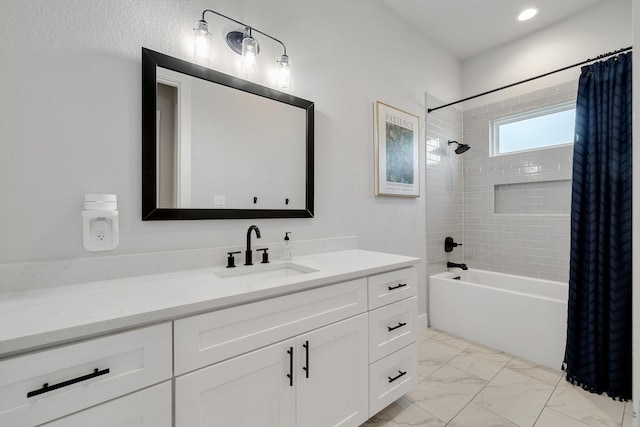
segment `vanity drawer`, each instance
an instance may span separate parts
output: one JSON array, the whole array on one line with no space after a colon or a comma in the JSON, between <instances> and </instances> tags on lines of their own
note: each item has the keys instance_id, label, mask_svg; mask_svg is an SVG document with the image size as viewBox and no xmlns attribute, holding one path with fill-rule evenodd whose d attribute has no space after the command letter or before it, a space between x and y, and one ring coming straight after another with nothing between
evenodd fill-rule
<instances>
[{"instance_id":1,"label":"vanity drawer","mask_svg":"<svg viewBox=\"0 0 640 427\"><path fill-rule=\"evenodd\" d=\"M179 375L273 343L316 328L365 312L367 308L367 291L366 280L364 278L256 302L178 320L174 322L175 357L175 375Z\"/></svg>"},{"instance_id":2,"label":"vanity drawer","mask_svg":"<svg viewBox=\"0 0 640 427\"><path fill-rule=\"evenodd\" d=\"M368 278L368 306L370 310L413 296L417 295L417 269L413 267L408 268L372 276Z\"/></svg>"},{"instance_id":3,"label":"vanity drawer","mask_svg":"<svg viewBox=\"0 0 640 427\"><path fill-rule=\"evenodd\" d=\"M414 388L417 383L418 353L417 345L415 342L370 365L369 370L369 389L370 393L369 410L369 416L371 417L384 408Z\"/></svg>"},{"instance_id":4,"label":"vanity drawer","mask_svg":"<svg viewBox=\"0 0 640 427\"><path fill-rule=\"evenodd\" d=\"M172 384L170 380L161 384L127 395L46 424L41 427L172 427Z\"/></svg>"},{"instance_id":5,"label":"vanity drawer","mask_svg":"<svg viewBox=\"0 0 640 427\"><path fill-rule=\"evenodd\" d=\"M417 316L417 297L412 297L407 299L370 311L369 316L369 361L372 362L376 361L416 341L417 334L416 330Z\"/></svg>"},{"instance_id":6,"label":"vanity drawer","mask_svg":"<svg viewBox=\"0 0 640 427\"><path fill-rule=\"evenodd\" d=\"M159 325L81 342L0 361L0 425L16 427L37 425L171 378L172 372L172 358L171 323L164 323Z\"/></svg>"}]
</instances>

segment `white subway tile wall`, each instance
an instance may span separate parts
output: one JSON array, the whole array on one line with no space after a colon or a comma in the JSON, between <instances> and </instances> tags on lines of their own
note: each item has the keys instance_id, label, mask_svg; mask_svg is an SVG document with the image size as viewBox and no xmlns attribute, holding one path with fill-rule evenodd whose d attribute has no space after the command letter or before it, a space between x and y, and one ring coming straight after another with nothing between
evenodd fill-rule
<instances>
[{"instance_id":1,"label":"white subway tile wall","mask_svg":"<svg viewBox=\"0 0 640 427\"><path fill-rule=\"evenodd\" d=\"M456 140L462 143L462 112L454 107L450 107L426 114L426 195L428 275L440 273L447 270L446 261L461 263L464 259L464 246L455 248L451 253L444 253L444 241L447 236L451 237L457 242L463 242L464 213L463 172L463 155L455 155L456 144L448 145L448 140ZM426 93L426 102L427 108L432 108L445 103Z\"/></svg>"},{"instance_id":2,"label":"white subway tile wall","mask_svg":"<svg viewBox=\"0 0 640 427\"><path fill-rule=\"evenodd\" d=\"M464 230L463 234L465 262L471 267L475 268L567 282L569 273L570 221L567 203L571 196L570 187L573 147L565 146L490 157L489 153L491 120L544 107L576 100L577 80L565 83L463 112L463 141L472 148L464 154L463 181ZM495 203L504 193L495 194L495 188L512 190L521 184L522 194L512 193L505 198L501 213L496 213ZM530 205L518 205L518 196L524 204L525 188L531 191ZM427 119L427 138L429 138L429 124L431 113ZM429 182L427 182L427 195L429 196Z\"/></svg>"}]
</instances>

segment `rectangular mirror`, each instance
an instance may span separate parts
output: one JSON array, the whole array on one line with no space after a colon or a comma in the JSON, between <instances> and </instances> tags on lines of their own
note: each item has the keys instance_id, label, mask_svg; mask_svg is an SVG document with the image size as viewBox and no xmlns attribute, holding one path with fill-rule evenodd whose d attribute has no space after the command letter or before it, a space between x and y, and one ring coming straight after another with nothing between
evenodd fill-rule
<instances>
[{"instance_id":1,"label":"rectangular mirror","mask_svg":"<svg viewBox=\"0 0 640 427\"><path fill-rule=\"evenodd\" d=\"M142 220L260 218L296 218L313 217L313 146L314 106L312 102L144 48L142 52L142 143L143 152L142 195Z\"/></svg>"}]
</instances>

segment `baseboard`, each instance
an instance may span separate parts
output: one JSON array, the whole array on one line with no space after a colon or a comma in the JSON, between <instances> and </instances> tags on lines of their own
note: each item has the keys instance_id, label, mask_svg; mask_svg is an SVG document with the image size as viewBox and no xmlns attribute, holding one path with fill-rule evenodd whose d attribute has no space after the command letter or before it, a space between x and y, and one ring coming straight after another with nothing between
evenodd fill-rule
<instances>
[{"instance_id":1,"label":"baseboard","mask_svg":"<svg viewBox=\"0 0 640 427\"><path fill-rule=\"evenodd\" d=\"M425 313L418 316L418 325L423 329L425 329L429 327L428 315L429 314Z\"/></svg>"}]
</instances>

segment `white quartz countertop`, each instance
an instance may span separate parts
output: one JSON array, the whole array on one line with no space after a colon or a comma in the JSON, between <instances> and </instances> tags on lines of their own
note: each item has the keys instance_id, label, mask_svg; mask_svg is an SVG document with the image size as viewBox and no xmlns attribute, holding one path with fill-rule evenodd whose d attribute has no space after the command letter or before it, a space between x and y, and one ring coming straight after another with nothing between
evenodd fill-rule
<instances>
[{"instance_id":1,"label":"white quartz countertop","mask_svg":"<svg viewBox=\"0 0 640 427\"><path fill-rule=\"evenodd\" d=\"M294 276L262 281L237 276L232 279L218 277L215 273L226 271L224 266L55 287L0 295L0 359L20 353L70 341L173 319L230 306L273 297L414 265L420 262L418 258L361 250L349 250L297 257L290 262L318 271Z\"/></svg>"}]
</instances>

